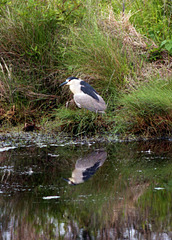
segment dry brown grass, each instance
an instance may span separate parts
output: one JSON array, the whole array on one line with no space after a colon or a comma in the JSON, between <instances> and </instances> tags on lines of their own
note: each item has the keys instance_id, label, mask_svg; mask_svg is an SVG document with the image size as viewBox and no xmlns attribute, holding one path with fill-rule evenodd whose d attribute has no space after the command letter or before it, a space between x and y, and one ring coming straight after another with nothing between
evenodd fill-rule
<instances>
[{"instance_id":1,"label":"dry brown grass","mask_svg":"<svg viewBox=\"0 0 172 240\"><path fill-rule=\"evenodd\" d=\"M172 124L172 115L161 116L159 115L154 115L156 116L152 116L152 118L145 119L140 117L137 117L137 119L135 119L137 123L133 128L132 131L135 134L145 134L143 135L147 137L154 136L160 136L158 135L164 136L162 135L167 136L171 134Z\"/></svg>"},{"instance_id":2,"label":"dry brown grass","mask_svg":"<svg viewBox=\"0 0 172 240\"><path fill-rule=\"evenodd\" d=\"M131 23L129 19L130 19L131 15L126 13L121 15L118 19L116 18L113 12L113 10L110 10L108 15L105 20L100 22L100 23L105 32L106 31L110 32L110 35L122 39L124 47L125 46L127 46L128 49L132 48L135 51L142 53L146 51L147 51L147 46L150 45L153 47L157 47L157 45L151 40L140 34Z\"/></svg>"},{"instance_id":3,"label":"dry brown grass","mask_svg":"<svg viewBox=\"0 0 172 240\"><path fill-rule=\"evenodd\" d=\"M153 61L149 61L150 57L151 50L157 50L158 52L158 47L153 40L149 39L138 32L135 27L131 24L130 20L131 14L126 13L121 15L118 19L114 16L113 10L110 10L108 16L104 17L104 20L101 20L99 23L104 32L108 32L112 38L118 38L122 41L123 45L123 49L127 50L128 57L130 60L132 51L135 56L144 56L144 59L139 62L133 62L138 65L136 67L136 76L135 80L130 74L126 77L126 88L132 90L135 86L139 84L140 81L149 81L153 77L157 76L163 78L167 77L172 76L172 57L167 53L169 52L165 51L160 52L160 56L157 60Z\"/></svg>"}]
</instances>

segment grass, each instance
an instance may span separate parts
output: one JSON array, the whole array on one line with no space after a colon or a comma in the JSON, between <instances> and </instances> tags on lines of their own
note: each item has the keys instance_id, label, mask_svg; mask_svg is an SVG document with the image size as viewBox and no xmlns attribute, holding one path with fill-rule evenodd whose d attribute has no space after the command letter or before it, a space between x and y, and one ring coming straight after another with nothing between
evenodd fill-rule
<instances>
[{"instance_id":1,"label":"grass","mask_svg":"<svg viewBox=\"0 0 172 240\"><path fill-rule=\"evenodd\" d=\"M142 58L136 50L131 44L126 42L126 39L130 34L130 39L134 38L136 41L140 42L140 35L137 39L133 29L127 32L125 28L129 23L127 18L123 22L116 19L113 13L108 10L105 14L97 10L90 0L91 7L89 4L87 7L88 8L86 16L84 16L80 25L72 26L67 37L68 41L66 49L64 53L64 61L66 68L77 76L78 76L92 84L103 97L108 104L108 111L113 110L116 105L116 100L119 96L119 92L123 89L128 82L128 78L132 78L136 81L136 76L140 73L142 65ZM134 35L131 36L132 30ZM123 33L121 35L122 29Z\"/></svg>"},{"instance_id":2,"label":"grass","mask_svg":"<svg viewBox=\"0 0 172 240\"><path fill-rule=\"evenodd\" d=\"M147 84L143 84L143 86L138 89L127 95L125 94L121 100L122 109L121 110L117 117L120 122L124 124L127 129L135 134L144 134L149 136L152 135L168 135L171 133L172 125L172 97L171 93L172 89L172 79L166 80L159 79L152 81Z\"/></svg>"},{"instance_id":3,"label":"grass","mask_svg":"<svg viewBox=\"0 0 172 240\"><path fill-rule=\"evenodd\" d=\"M172 22L171 18L172 14L172 5L170 0L153 0L149 1L137 0L135 1L125 1L125 14L130 14L130 21L139 33L148 38L153 40L152 44L151 42L147 43L147 49L150 49L150 60L155 60L161 58L164 50L172 56ZM119 15L119 10L122 11L122 6L121 1L115 1L112 3L113 11ZM153 45L155 49L152 49ZM156 51L156 56L154 55Z\"/></svg>"},{"instance_id":4,"label":"grass","mask_svg":"<svg viewBox=\"0 0 172 240\"><path fill-rule=\"evenodd\" d=\"M135 133L139 132L147 134L160 134L160 129L169 133L171 116L171 97L166 98L171 82L165 87L156 83L160 77L165 78L164 73L170 76L171 52L171 6L169 0L145 1L126 1L124 14L122 14L122 2L117 0L113 1L93 0L59 1L33 1L5 0L0 5L0 84L0 124L7 122L14 124L34 121L38 122L46 116L58 122L53 126L62 131L70 132L74 135L100 133L104 131L127 132ZM108 104L107 115L102 117L80 110L64 109L65 103L71 96L67 88L60 89L58 84L71 75L75 75L92 84Z\"/></svg>"},{"instance_id":5,"label":"grass","mask_svg":"<svg viewBox=\"0 0 172 240\"><path fill-rule=\"evenodd\" d=\"M130 1L126 2L126 12L130 11L132 12L131 21L138 31L154 41L159 45L165 40L171 39L172 33L172 21L171 23L172 8L171 1L169 0L155 0L147 1L138 0L134 1Z\"/></svg>"},{"instance_id":6,"label":"grass","mask_svg":"<svg viewBox=\"0 0 172 240\"><path fill-rule=\"evenodd\" d=\"M1 55L8 67L12 64L12 74L19 76L19 80L15 87L17 87L20 81L20 86L23 85L32 86L32 91L47 94L50 92L58 90L56 84L62 73L63 75L62 66L63 68L61 49L61 37L62 33L66 28L67 21L72 24L78 13L77 8L80 4L76 1L69 1L66 3L63 1L55 2L57 1L38 1L40 0L32 1L21 1L16 0L12 1L5 1L0 8L1 16L0 38L1 48ZM52 78L58 79L56 81Z\"/></svg>"},{"instance_id":7,"label":"grass","mask_svg":"<svg viewBox=\"0 0 172 240\"><path fill-rule=\"evenodd\" d=\"M70 37L71 41L70 44L70 48L66 50L65 56L68 66L77 72L83 72L91 75L95 75L98 79L102 80L102 85L107 85L111 80L112 88L119 84L122 85L124 80L123 76L128 72L127 60L125 51L126 50L122 51L122 42L118 41L118 39L112 39L109 35L102 31L100 27L97 24L97 20L95 16L91 21L91 23L87 22L80 28L71 29Z\"/></svg>"},{"instance_id":8,"label":"grass","mask_svg":"<svg viewBox=\"0 0 172 240\"><path fill-rule=\"evenodd\" d=\"M45 118L43 123L47 126L51 125L51 129L52 127L54 132L65 132L72 136L86 136L84 135L90 136L104 133L110 129L109 125L107 123L106 116L104 115L98 115L92 112L86 110L78 109L72 110L74 109L61 108L59 109L54 111L51 117L53 119L53 123L52 121L45 122Z\"/></svg>"}]
</instances>

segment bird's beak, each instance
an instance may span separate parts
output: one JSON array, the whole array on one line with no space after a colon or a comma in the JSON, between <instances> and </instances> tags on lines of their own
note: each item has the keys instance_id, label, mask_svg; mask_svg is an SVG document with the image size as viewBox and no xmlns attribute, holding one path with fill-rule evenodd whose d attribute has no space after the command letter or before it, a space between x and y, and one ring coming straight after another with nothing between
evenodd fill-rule
<instances>
[{"instance_id":1,"label":"bird's beak","mask_svg":"<svg viewBox=\"0 0 172 240\"><path fill-rule=\"evenodd\" d=\"M77 185L74 183L69 179L64 178L62 179L68 183L68 184L73 185Z\"/></svg>"},{"instance_id":2,"label":"bird's beak","mask_svg":"<svg viewBox=\"0 0 172 240\"><path fill-rule=\"evenodd\" d=\"M68 83L66 80L65 82L64 82L58 86L60 87Z\"/></svg>"},{"instance_id":3,"label":"bird's beak","mask_svg":"<svg viewBox=\"0 0 172 240\"><path fill-rule=\"evenodd\" d=\"M69 183L71 181L69 179L63 178L62 177L63 180Z\"/></svg>"}]
</instances>

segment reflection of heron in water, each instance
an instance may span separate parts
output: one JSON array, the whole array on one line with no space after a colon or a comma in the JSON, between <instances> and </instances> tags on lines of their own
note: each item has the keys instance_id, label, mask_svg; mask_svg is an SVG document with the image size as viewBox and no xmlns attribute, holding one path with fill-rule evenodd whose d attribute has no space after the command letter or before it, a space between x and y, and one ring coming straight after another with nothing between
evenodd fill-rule
<instances>
[{"instance_id":1,"label":"reflection of heron in water","mask_svg":"<svg viewBox=\"0 0 172 240\"><path fill-rule=\"evenodd\" d=\"M72 173L72 177L68 179L63 179L66 181L70 184L74 185L82 183L87 180L94 175L97 170L102 166L107 157L107 152L101 149L100 149L93 152L82 158L80 158L76 161L75 168Z\"/></svg>"}]
</instances>

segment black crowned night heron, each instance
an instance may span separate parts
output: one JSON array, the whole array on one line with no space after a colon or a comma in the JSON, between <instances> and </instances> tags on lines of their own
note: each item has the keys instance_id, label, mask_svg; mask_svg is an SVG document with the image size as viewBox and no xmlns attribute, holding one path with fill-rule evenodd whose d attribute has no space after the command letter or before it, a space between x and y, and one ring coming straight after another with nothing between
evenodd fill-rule
<instances>
[{"instance_id":1,"label":"black crowned night heron","mask_svg":"<svg viewBox=\"0 0 172 240\"><path fill-rule=\"evenodd\" d=\"M75 77L68 77L65 82L64 82L59 86L68 85L70 89L74 95L74 100L76 104L79 108L84 108L91 111L98 113L105 113L106 107L107 107L102 97L97 93L95 89L86 82L82 80Z\"/></svg>"},{"instance_id":2,"label":"black crowned night heron","mask_svg":"<svg viewBox=\"0 0 172 240\"><path fill-rule=\"evenodd\" d=\"M100 149L93 152L82 158L80 158L76 161L75 168L72 173L72 177L68 179L63 179L66 181L70 184L75 185L82 183L92 177L99 168L100 167L102 166L107 157L107 152L101 149Z\"/></svg>"}]
</instances>

